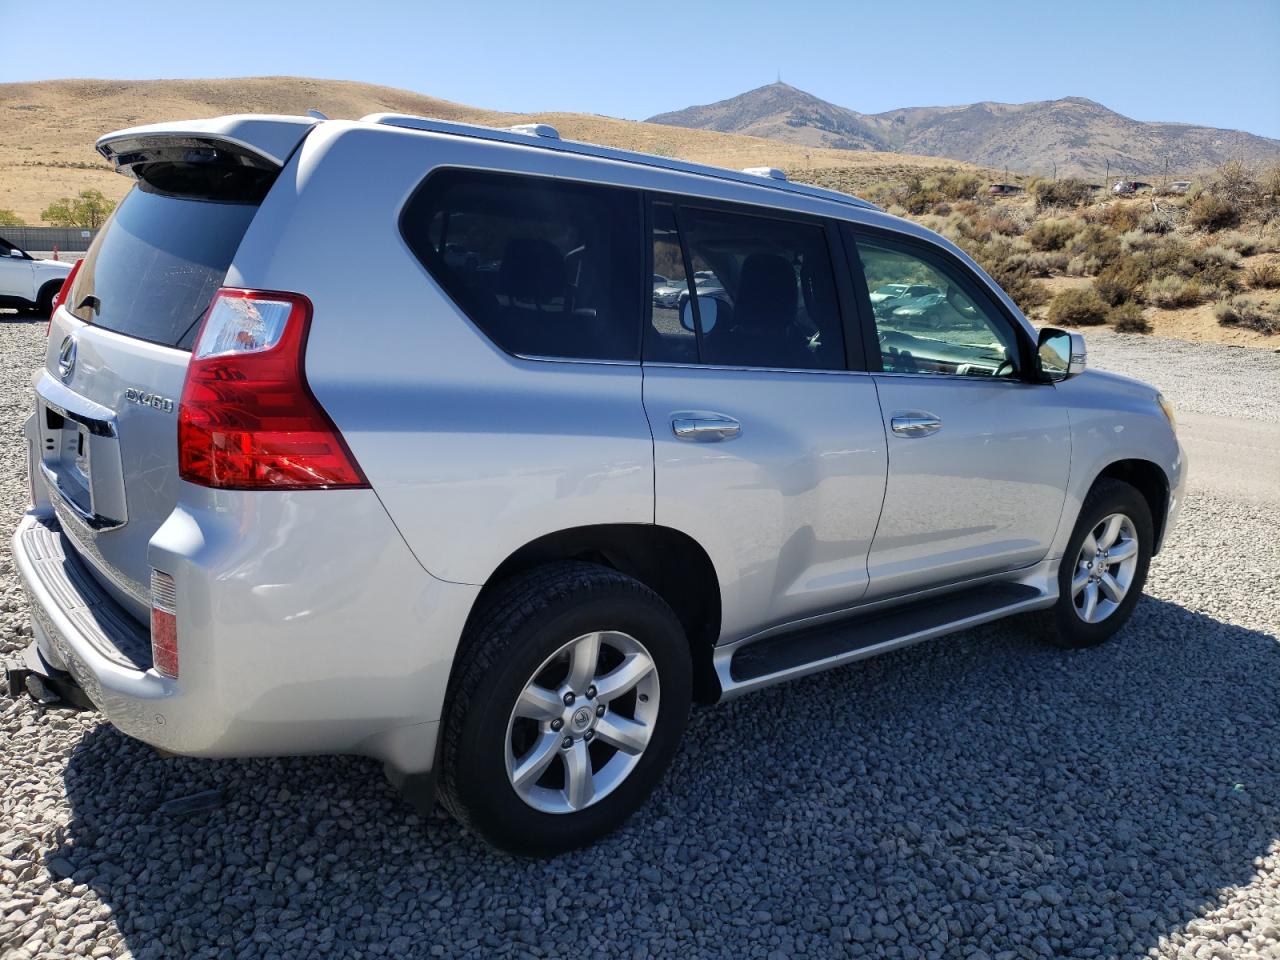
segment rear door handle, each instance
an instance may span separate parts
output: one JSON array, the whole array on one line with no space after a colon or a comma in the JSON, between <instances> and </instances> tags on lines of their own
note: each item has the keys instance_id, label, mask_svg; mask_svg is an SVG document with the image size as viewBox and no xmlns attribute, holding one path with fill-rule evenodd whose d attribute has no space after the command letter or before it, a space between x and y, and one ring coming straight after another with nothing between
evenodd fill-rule
<instances>
[{"instance_id":1,"label":"rear door handle","mask_svg":"<svg viewBox=\"0 0 1280 960\"><path fill-rule=\"evenodd\" d=\"M705 415L677 414L672 417L672 428L675 436L683 440L709 442L731 439L741 435L741 424L733 418L721 415Z\"/></svg>"},{"instance_id":2,"label":"rear door handle","mask_svg":"<svg viewBox=\"0 0 1280 960\"><path fill-rule=\"evenodd\" d=\"M940 431L942 424L941 419L929 413L904 413L894 415L891 419L891 429L895 434L905 437L921 437L930 435Z\"/></svg>"}]
</instances>

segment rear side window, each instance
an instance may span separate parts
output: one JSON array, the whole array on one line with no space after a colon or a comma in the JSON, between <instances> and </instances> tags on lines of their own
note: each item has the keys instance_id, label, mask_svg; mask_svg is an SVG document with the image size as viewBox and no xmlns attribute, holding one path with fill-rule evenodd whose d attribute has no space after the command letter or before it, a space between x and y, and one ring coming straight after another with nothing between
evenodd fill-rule
<instances>
[{"instance_id":1,"label":"rear side window","mask_svg":"<svg viewBox=\"0 0 1280 960\"><path fill-rule=\"evenodd\" d=\"M639 195L620 189L537 178L461 170L444 170L432 174L406 207L400 225L407 243L429 272L477 326L506 351L519 355L606 360L638 360L644 277Z\"/></svg>"},{"instance_id":2,"label":"rear side window","mask_svg":"<svg viewBox=\"0 0 1280 960\"><path fill-rule=\"evenodd\" d=\"M825 231L820 224L727 211L653 205L653 256L656 273L661 265L678 277L672 285L654 288L646 359L731 366L832 370L845 369L846 357L836 288Z\"/></svg>"},{"instance_id":3,"label":"rear side window","mask_svg":"<svg viewBox=\"0 0 1280 960\"><path fill-rule=\"evenodd\" d=\"M228 268L258 207L252 203L234 203L178 198L136 186L125 198L89 249L66 304L79 319L115 332L171 347L190 349L200 321L215 291L223 284Z\"/></svg>"}]
</instances>

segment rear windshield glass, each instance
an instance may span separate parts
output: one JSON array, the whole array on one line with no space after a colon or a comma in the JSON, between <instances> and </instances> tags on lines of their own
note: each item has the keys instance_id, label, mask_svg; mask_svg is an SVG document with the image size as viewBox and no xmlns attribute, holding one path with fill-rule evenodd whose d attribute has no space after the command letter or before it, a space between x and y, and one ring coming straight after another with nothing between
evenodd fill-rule
<instances>
[{"instance_id":1,"label":"rear windshield glass","mask_svg":"<svg viewBox=\"0 0 1280 960\"><path fill-rule=\"evenodd\" d=\"M89 249L66 304L80 320L139 339L189 350L214 292L222 285L232 259L258 207L254 204L215 202L166 196L135 187L125 198Z\"/></svg>"}]
</instances>

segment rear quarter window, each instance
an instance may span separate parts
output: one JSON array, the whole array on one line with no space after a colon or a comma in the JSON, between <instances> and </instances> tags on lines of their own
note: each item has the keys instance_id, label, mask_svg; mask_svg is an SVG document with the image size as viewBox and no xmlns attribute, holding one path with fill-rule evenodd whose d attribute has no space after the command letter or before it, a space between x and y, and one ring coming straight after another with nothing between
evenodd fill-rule
<instances>
[{"instance_id":1,"label":"rear quarter window","mask_svg":"<svg viewBox=\"0 0 1280 960\"><path fill-rule=\"evenodd\" d=\"M532 177L463 170L441 170L430 175L404 209L400 226L407 243L431 275L479 328L508 353L529 356L603 360L638 360L644 298L644 265L639 194L621 189Z\"/></svg>"},{"instance_id":2,"label":"rear quarter window","mask_svg":"<svg viewBox=\"0 0 1280 960\"><path fill-rule=\"evenodd\" d=\"M125 198L91 246L68 297L67 306L81 321L150 342L189 350L214 293L223 283L229 266L258 207L256 203L232 203L168 196L136 186Z\"/></svg>"}]
</instances>

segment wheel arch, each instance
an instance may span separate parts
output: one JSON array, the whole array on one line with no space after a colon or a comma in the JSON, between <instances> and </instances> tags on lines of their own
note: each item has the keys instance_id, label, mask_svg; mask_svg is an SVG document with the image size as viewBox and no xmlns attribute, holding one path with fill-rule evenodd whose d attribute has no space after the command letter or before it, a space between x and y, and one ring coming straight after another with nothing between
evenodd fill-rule
<instances>
[{"instance_id":1,"label":"wheel arch","mask_svg":"<svg viewBox=\"0 0 1280 960\"><path fill-rule=\"evenodd\" d=\"M35 305L39 307L44 305L46 296L50 305L64 282L63 278L54 278L43 283L36 292Z\"/></svg>"},{"instance_id":2,"label":"wheel arch","mask_svg":"<svg viewBox=\"0 0 1280 960\"><path fill-rule=\"evenodd\" d=\"M635 578L658 594L672 609L683 626L690 645L694 668L694 697L700 702L714 702L721 693L712 663L712 654L721 627L721 592L718 577L708 553L693 538L672 528L648 524L604 524L569 528L541 536L512 552L491 574L475 604L479 605L494 586L531 569L555 561L576 560L598 563Z\"/></svg>"},{"instance_id":3,"label":"wheel arch","mask_svg":"<svg viewBox=\"0 0 1280 960\"><path fill-rule=\"evenodd\" d=\"M1090 489L1103 479L1115 479L1126 483L1138 490L1147 502L1150 509L1154 530L1154 541L1153 552L1159 552L1162 545L1167 521L1170 492L1170 480L1164 470L1155 462L1139 458L1131 458L1114 461L1103 468L1094 479Z\"/></svg>"}]
</instances>

